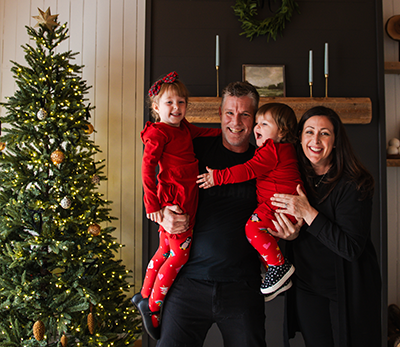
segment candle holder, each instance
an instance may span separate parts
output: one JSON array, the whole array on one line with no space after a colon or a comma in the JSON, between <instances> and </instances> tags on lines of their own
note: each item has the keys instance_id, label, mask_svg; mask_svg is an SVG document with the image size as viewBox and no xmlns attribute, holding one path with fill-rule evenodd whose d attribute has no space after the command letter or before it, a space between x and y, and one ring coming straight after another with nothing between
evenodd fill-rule
<instances>
[{"instance_id":1,"label":"candle holder","mask_svg":"<svg viewBox=\"0 0 400 347\"><path fill-rule=\"evenodd\" d=\"M310 92L310 98L314 97L313 96L313 82L309 82Z\"/></svg>"},{"instance_id":2,"label":"candle holder","mask_svg":"<svg viewBox=\"0 0 400 347\"><path fill-rule=\"evenodd\" d=\"M325 97L328 98L328 74L325 74Z\"/></svg>"},{"instance_id":3,"label":"candle holder","mask_svg":"<svg viewBox=\"0 0 400 347\"><path fill-rule=\"evenodd\" d=\"M219 97L219 67L217 64L216 68L216 72L217 84L217 95L215 96Z\"/></svg>"}]
</instances>

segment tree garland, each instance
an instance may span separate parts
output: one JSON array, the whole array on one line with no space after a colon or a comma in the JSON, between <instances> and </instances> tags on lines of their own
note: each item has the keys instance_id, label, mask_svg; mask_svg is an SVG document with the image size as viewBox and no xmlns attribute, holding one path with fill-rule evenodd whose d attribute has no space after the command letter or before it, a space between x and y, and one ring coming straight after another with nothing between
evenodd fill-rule
<instances>
[{"instance_id":1,"label":"tree garland","mask_svg":"<svg viewBox=\"0 0 400 347\"><path fill-rule=\"evenodd\" d=\"M296 1L292 0L282 0L282 4L277 13L273 17L269 17L263 20L258 20L254 18L257 14L257 1L247 0L236 0L236 4L232 7L236 16L239 17L239 20L242 24L243 32L239 35L244 35L251 40L256 36L264 35L268 35L267 42L271 36L275 41L279 32L282 32L285 27L286 21L290 21L294 11L299 9L299 7Z\"/></svg>"}]
</instances>

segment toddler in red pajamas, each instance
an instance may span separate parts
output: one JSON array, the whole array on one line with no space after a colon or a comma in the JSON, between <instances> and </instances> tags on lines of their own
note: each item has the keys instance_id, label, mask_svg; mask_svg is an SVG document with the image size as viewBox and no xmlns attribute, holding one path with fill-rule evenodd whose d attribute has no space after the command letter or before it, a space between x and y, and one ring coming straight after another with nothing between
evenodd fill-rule
<instances>
[{"instance_id":1,"label":"toddler in red pajamas","mask_svg":"<svg viewBox=\"0 0 400 347\"><path fill-rule=\"evenodd\" d=\"M276 208L271 203L270 199L275 193L290 194L297 194L297 186L300 185L304 192L297 161L295 146L297 120L294 112L288 105L277 103L269 103L260 107L256 115L256 124L254 130L256 142L258 147L253 158L246 163L222 170L214 170L207 168L208 172L199 176L198 182L201 188L209 188L218 185L241 182L256 178L258 206L246 224L246 236L253 247L259 252L261 260L267 270L261 286L261 292L266 294L265 300L270 301L280 293L290 288L292 284L290 278L294 271L294 266L284 259L275 237L270 234L267 229L276 230L274 225ZM297 220L291 215L285 215L295 224Z\"/></svg>"},{"instance_id":2,"label":"toddler in red pajamas","mask_svg":"<svg viewBox=\"0 0 400 347\"><path fill-rule=\"evenodd\" d=\"M194 153L192 139L201 136L217 136L221 134L221 129L209 129L196 127L188 122L185 118L189 92L183 83L179 80L176 72L172 72L153 84L149 92L149 96L155 123L148 122L141 134L144 147L142 166L142 177L144 193L144 201L147 217L155 222L160 223L163 217L162 210L165 206L178 205L184 213L190 216L189 227L186 232L174 235L167 232L160 226L159 231L159 248L149 262L141 292L136 294L132 300L141 313L144 326L151 337L159 339L159 316L160 308L168 291L179 271L186 262L188 258L191 245L192 235L198 200L198 187L196 183L198 172L198 163ZM156 170L159 166L158 185L156 181Z\"/></svg>"}]
</instances>

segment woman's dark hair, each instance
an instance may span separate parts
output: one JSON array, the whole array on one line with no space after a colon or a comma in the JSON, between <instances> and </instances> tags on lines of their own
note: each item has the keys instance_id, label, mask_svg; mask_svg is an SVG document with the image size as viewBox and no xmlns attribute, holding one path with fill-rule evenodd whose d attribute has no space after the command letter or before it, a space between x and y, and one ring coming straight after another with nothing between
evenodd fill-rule
<instances>
[{"instance_id":1,"label":"woman's dark hair","mask_svg":"<svg viewBox=\"0 0 400 347\"><path fill-rule=\"evenodd\" d=\"M297 123L297 119L295 114L292 108L285 104L281 103L268 103L261 106L258 110L256 114L256 118L261 115L264 116L268 111L274 120L282 136L281 143L290 143L295 144L297 139L296 133Z\"/></svg>"},{"instance_id":2,"label":"woman's dark hair","mask_svg":"<svg viewBox=\"0 0 400 347\"><path fill-rule=\"evenodd\" d=\"M326 195L321 198L320 203L329 195L343 176L347 177L349 181L353 182L357 185L357 190L361 192L361 199L371 198L374 191L374 180L372 176L355 155L343 124L337 113L331 109L321 106L316 106L304 113L298 124L298 144L296 145L300 169L313 194L315 194L314 186L313 182L317 176L310 162L304 153L301 144L302 134L305 122L313 116L326 116L332 124L334 129L335 141L332 151L332 165L327 175L327 179L328 189Z\"/></svg>"}]
</instances>

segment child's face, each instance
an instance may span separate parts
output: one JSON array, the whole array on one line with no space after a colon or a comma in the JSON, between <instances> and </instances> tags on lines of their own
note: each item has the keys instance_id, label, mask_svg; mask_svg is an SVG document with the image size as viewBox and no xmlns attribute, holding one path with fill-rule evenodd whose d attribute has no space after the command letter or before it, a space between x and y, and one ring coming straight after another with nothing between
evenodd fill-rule
<instances>
[{"instance_id":1,"label":"child's face","mask_svg":"<svg viewBox=\"0 0 400 347\"><path fill-rule=\"evenodd\" d=\"M276 143L281 141L282 135L281 137L281 132L278 127L274 119L269 112L267 112L263 115L258 115L256 119L256 124L254 128L254 132L256 143L258 147L262 146L266 140L270 138Z\"/></svg>"},{"instance_id":2,"label":"child's face","mask_svg":"<svg viewBox=\"0 0 400 347\"><path fill-rule=\"evenodd\" d=\"M174 91L168 90L162 94L157 103L153 103L153 108L157 113L160 117L160 122L168 124L172 126L179 127L182 120L185 116L187 106L185 98L177 95Z\"/></svg>"}]
</instances>

